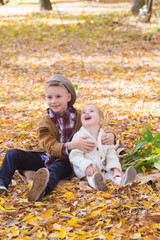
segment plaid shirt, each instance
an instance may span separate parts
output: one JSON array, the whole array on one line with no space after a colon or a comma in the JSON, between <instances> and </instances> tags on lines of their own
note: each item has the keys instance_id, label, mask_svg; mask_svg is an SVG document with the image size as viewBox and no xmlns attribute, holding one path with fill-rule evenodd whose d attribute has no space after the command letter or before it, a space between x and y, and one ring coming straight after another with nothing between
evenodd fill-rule
<instances>
[{"instance_id":1,"label":"plaid shirt","mask_svg":"<svg viewBox=\"0 0 160 240\"><path fill-rule=\"evenodd\" d=\"M54 124L58 127L59 131L59 137L58 141L62 143L64 143L62 149L62 153L64 156L68 156L67 142L71 141L71 140L73 136L75 124L76 118L77 116L76 111L73 107L69 107L61 114L53 112L50 108L48 111L50 117ZM41 157L45 162L45 166L48 167L56 160L58 160L56 157L52 156L51 156L46 152L42 154L41 153Z\"/></svg>"}]
</instances>

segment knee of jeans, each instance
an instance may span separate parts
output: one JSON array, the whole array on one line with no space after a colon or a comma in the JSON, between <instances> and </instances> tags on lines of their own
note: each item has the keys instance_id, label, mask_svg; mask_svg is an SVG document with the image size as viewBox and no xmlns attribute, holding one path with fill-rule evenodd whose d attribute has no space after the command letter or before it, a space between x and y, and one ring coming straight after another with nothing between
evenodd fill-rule
<instances>
[{"instance_id":1,"label":"knee of jeans","mask_svg":"<svg viewBox=\"0 0 160 240\"><path fill-rule=\"evenodd\" d=\"M8 157L12 159L13 158L18 155L18 151L20 150L16 149L10 149L12 150L8 150L6 153L6 157Z\"/></svg>"}]
</instances>

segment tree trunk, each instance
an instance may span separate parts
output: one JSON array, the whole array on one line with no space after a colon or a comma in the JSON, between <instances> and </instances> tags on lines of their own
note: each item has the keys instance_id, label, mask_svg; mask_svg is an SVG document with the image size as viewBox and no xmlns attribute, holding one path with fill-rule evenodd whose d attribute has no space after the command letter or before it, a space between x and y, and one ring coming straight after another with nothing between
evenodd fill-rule
<instances>
[{"instance_id":1,"label":"tree trunk","mask_svg":"<svg viewBox=\"0 0 160 240\"><path fill-rule=\"evenodd\" d=\"M4 4L3 0L0 0L0 5L4 5Z\"/></svg>"},{"instance_id":2,"label":"tree trunk","mask_svg":"<svg viewBox=\"0 0 160 240\"><path fill-rule=\"evenodd\" d=\"M39 0L40 8L40 10L52 10L52 6L50 0Z\"/></svg>"},{"instance_id":3,"label":"tree trunk","mask_svg":"<svg viewBox=\"0 0 160 240\"><path fill-rule=\"evenodd\" d=\"M152 13L153 0L147 0L147 15L146 22L150 22L150 20Z\"/></svg>"},{"instance_id":4,"label":"tree trunk","mask_svg":"<svg viewBox=\"0 0 160 240\"><path fill-rule=\"evenodd\" d=\"M131 10L132 14L137 15L139 14L139 10L145 5L145 0L133 0L132 5L132 6Z\"/></svg>"},{"instance_id":5,"label":"tree trunk","mask_svg":"<svg viewBox=\"0 0 160 240\"><path fill-rule=\"evenodd\" d=\"M155 173L157 174L151 174L146 176L142 176L138 174L136 177L136 181L137 180L141 182L145 181L149 183L151 182L154 183L159 177L160 179L160 173Z\"/></svg>"}]
</instances>

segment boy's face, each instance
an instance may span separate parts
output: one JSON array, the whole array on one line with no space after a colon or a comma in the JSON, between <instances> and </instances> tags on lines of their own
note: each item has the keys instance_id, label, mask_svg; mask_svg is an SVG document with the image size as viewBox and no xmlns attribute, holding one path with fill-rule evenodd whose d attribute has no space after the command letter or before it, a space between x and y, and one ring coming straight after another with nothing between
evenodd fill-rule
<instances>
[{"instance_id":1,"label":"boy's face","mask_svg":"<svg viewBox=\"0 0 160 240\"><path fill-rule=\"evenodd\" d=\"M63 86L65 85L60 85L62 86L50 86L46 89L46 93L47 101L49 108L53 110L54 112L62 114L60 113L62 113L67 109L68 105L68 103L71 99L71 94L67 92L69 91Z\"/></svg>"},{"instance_id":2,"label":"boy's face","mask_svg":"<svg viewBox=\"0 0 160 240\"><path fill-rule=\"evenodd\" d=\"M87 127L100 126L100 125L102 122L99 115L97 108L93 105L88 105L84 106L84 107L82 111L81 120L83 126L87 128Z\"/></svg>"}]
</instances>

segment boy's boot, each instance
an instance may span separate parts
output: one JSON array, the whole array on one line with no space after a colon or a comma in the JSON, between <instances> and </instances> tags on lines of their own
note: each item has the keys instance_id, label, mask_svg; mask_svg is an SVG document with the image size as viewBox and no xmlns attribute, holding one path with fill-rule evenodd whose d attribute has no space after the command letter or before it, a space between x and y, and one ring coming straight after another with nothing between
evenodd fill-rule
<instances>
[{"instance_id":1,"label":"boy's boot","mask_svg":"<svg viewBox=\"0 0 160 240\"><path fill-rule=\"evenodd\" d=\"M122 177L121 182L120 180L120 185L124 185L128 183L133 183L134 179L135 181L136 175L136 171L134 167L130 166L130 168L129 166Z\"/></svg>"},{"instance_id":2,"label":"boy's boot","mask_svg":"<svg viewBox=\"0 0 160 240\"><path fill-rule=\"evenodd\" d=\"M34 175L33 184L28 194L28 200L31 201L36 201L40 199L43 195L42 194L44 191L47 185L49 178L49 171L45 168L40 168Z\"/></svg>"},{"instance_id":3,"label":"boy's boot","mask_svg":"<svg viewBox=\"0 0 160 240\"><path fill-rule=\"evenodd\" d=\"M8 190L2 180L0 178L0 195L4 193L4 195L7 195L8 194Z\"/></svg>"},{"instance_id":4,"label":"boy's boot","mask_svg":"<svg viewBox=\"0 0 160 240\"><path fill-rule=\"evenodd\" d=\"M99 191L104 191L108 190L108 188L105 182L104 181L102 174L98 172L97 171L94 175L93 180L96 187Z\"/></svg>"}]
</instances>

